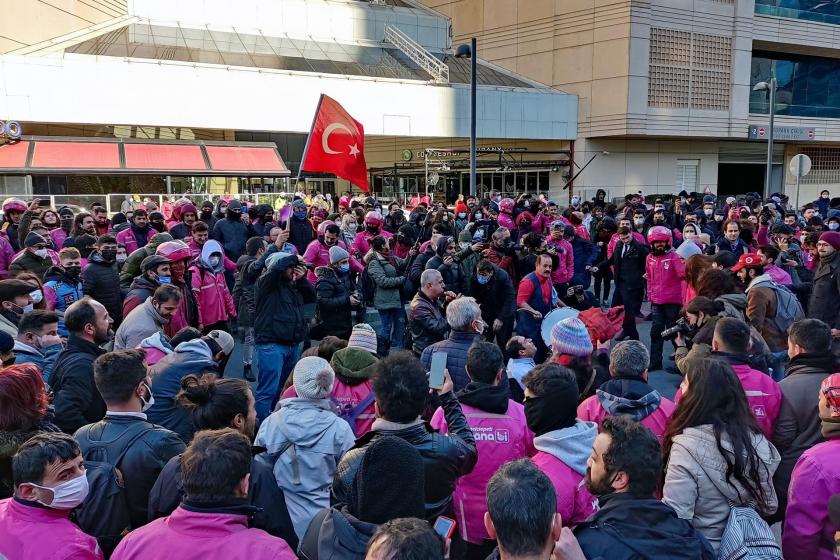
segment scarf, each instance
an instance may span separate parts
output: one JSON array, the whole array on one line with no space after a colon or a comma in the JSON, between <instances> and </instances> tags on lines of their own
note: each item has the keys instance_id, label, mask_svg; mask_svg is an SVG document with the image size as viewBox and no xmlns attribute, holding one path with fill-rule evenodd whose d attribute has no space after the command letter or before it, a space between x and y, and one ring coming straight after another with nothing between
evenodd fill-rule
<instances>
[{"instance_id":1,"label":"scarf","mask_svg":"<svg viewBox=\"0 0 840 560\"><path fill-rule=\"evenodd\" d=\"M840 418L821 418L821 433L825 439L840 439Z\"/></svg>"}]
</instances>

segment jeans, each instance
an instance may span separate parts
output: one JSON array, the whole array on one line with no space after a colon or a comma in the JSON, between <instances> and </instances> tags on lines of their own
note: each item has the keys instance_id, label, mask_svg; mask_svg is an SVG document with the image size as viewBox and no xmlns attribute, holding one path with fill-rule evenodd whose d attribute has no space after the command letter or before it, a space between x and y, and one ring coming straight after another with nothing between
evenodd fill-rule
<instances>
[{"instance_id":1,"label":"jeans","mask_svg":"<svg viewBox=\"0 0 840 560\"><path fill-rule=\"evenodd\" d=\"M683 307L679 304L652 304L652 324L651 329L650 366L650 370L661 369L662 363L662 355L664 342L661 336L662 331L674 326L679 316L680 311Z\"/></svg>"},{"instance_id":2,"label":"jeans","mask_svg":"<svg viewBox=\"0 0 840 560\"><path fill-rule=\"evenodd\" d=\"M244 327L243 344L243 362L250 366L252 363L255 350L254 343L254 327Z\"/></svg>"},{"instance_id":3,"label":"jeans","mask_svg":"<svg viewBox=\"0 0 840 560\"><path fill-rule=\"evenodd\" d=\"M291 346L268 343L256 344L257 362L259 371L255 402L255 406L258 418L262 422L272 411L277 400L281 389L299 357L300 345Z\"/></svg>"},{"instance_id":4,"label":"jeans","mask_svg":"<svg viewBox=\"0 0 840 560\"><path fill-rule=\"evenodd\" d=\"M390 343L389 349L394 350L401 350L404 346L404 338L405 318L404 311L402 308L390 309L379 310L380 322L380 331L376 334Z\"/></svg>"}]
</instances>

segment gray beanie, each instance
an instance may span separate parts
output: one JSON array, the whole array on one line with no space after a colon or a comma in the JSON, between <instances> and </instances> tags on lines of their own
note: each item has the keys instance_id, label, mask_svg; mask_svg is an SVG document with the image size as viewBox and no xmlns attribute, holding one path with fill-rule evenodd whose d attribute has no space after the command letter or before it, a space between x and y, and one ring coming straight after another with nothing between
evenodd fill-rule
<instances>
[{"instance_id":1,"label":"gray beanie","mask_svg":"<svg viewBox=\"0 0 840 560\"><path fill-rule=\"evenodd\" d=\"M346 250L336 245L329 248L329 254L330 264L335 264L345 259L348 259L350 255Z\"/></svg>"},{"instance_id":2,"label":"gray beanie","mask_svg":"<svg viewBox=\"0 0 840 560\"><path fill-rule=\"evenodd\" d=\"M330 365L325 359L315 356L311 356L300 359L293 370L294 387L298 397L310 399L324 399L329 397L333 388L335 377L334 371Z\"/></svg>"}]
</instances>

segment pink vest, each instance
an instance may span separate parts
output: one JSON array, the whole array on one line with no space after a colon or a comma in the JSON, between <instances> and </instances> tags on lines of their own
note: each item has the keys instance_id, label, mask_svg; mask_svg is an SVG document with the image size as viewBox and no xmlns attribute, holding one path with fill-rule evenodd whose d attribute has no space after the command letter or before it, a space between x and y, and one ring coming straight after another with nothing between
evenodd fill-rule
<instances>
[{"instance_id":1,"label":"pink vest","mask_svg":"<svg viewBox=\"0 0 840 560\"><path fill-rule=\"evenodd\" d=\"M584 477L553 455L540 451L533 456L533 461L551 480L557 494L557 512L561 515L564 526L572 527L585 521L597 510L597 499L590 494L584 483Z\"/></svg>"},{"instance_id":2,"label":"pink vest","mask_svg":"<svg viewBox=\"0 0 840 560\"><path fill-rule=\"evenodd\" d=\"M640 423L652 431L657 438L662 442L667 424L675 409L675 403L666 398L662 397L659 407L653 413L642 419ZM584 400L578 407L577 412L577 417L582 420L594 422L600 426L608 414L599 401L597 395L593 395Z\"/></svg>"},{"instance_id":3,"label":"pink vest","mask_svg":"<svg viewBox=\"0 0 840 560\"><path fill-rule=\"evenodd\" d=\"M65 511L24 505L12 499L0 500L0 557L12 559L97 560L102 558L102 554L94 538L86 534L68 519L69 511Z\"/></svg>"}]
</instances>

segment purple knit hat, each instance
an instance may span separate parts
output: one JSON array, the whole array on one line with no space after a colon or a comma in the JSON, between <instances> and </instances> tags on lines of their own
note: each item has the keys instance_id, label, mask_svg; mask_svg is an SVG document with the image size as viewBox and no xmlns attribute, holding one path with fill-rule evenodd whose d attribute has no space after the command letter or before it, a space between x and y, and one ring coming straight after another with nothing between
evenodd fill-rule
<instances>
[{"instance_id":1,"label":"purple knit hat","mask_svg":"<svg viewBox=\"0 0 840 560\"><path fill-rule=\"evenodd\" d=\"M584 323L578 317L570 317L559 322L551 329L551 348L557 353L580 357L584 357L590 355L593 351L593 345L587 329Z\"/></svg>"}]
</instances>

